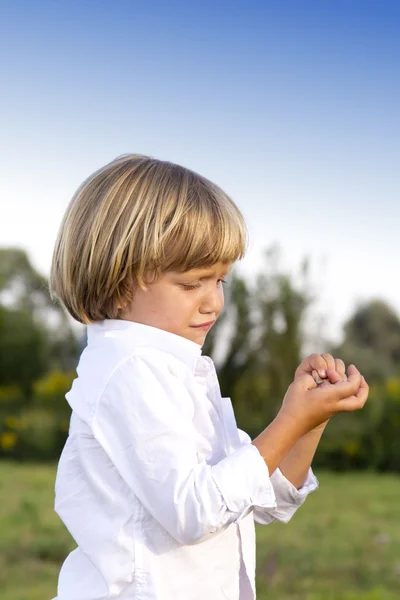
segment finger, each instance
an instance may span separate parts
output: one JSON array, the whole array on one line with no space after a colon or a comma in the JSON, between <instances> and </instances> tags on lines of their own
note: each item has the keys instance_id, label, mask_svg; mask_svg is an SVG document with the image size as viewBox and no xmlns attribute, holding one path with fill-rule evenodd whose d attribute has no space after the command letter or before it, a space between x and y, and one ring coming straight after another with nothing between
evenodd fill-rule
<instances>
[{"instance_id":1,"label":"finger","mask_svg":"<svg viewBox=\"0 0 400 600\"><path fill-rule=\"evenodd\" d=\"M322 355L318 354L312 354L303 360L301 364L296 371L295 375L296 377L300 376L305 373L311 374L313 370L316 370L321 378L325 378L326 374L327 364Z\"/></svg>"},{"instance_id":2,"label":"finger","mask_svg":"<svg viewBox=\"0 0 400 600\"><path fill-rule=\"evenodd\" d=\"M345 364L342 359L338 358L336 358L335 361L335 368L337 372L341 377L342 379L346 380L347 378L346 373Z\"/></svg>"},{"instance_id":3,"label":"finger","mask_svg":"<svg viewBox=\"0 0 400 600\"><path fill-rule=\"evenodd\" d=\"M313 389L317 387L317 384L315 380L311 375L307 373L303 373L303 374L297 377L291 385L299 386L300 389L307 390Z\"/></svg>"},{"instance_id":4,"label":"finger","mask_svg":"<svg viewBox=\"0 0 400 600\"><path fill-rule=\"evenodd\" d=\"M336 365L335 364L335 360L333 356L331 354L327 353L323 353L321 356L325 361L327 365L327 369L335 369Z\"/></svg>"},{"instance_id":5,"label":"finger","mask_svg":"<svg viewBox=\"0 0 400 600\"><path fill-rule=\"evenodd\" d=\"M324 380L325 382L326 380L321 378L317 370L313 370L312 372L312 376L315 381L317 385L319 385L323 384Z\"/></svg>"},{"instance_id":6,"label":"finger","mask_svg":"<svg viewBox=\"0 0 400 600\"><path fill-rule=\"evenodd\" d=\"M346 375L345 374L343 378L341 375L337 370L336 368L332 369L328 369L327 372L327 378L329 382L329 383L334 384L338 383L341 381L346 381L347 379Z\"/></svg>"},{"instance_id":7,"label":"finger","mask_svg":"<svg viewBox=\"0 0 400 600\"><path fill-rule=\"evenodd\" d=\"M364 388L368 390L369 392L369 386L367 382L364 377L365 376L361 376L361 381L360 388Z\"/></svg>"},{"instance_id":8,"label":"finger","mask_svg":"<svg viewBox=\"0 0 400 600\"><path fill-rule=\"evenodd\" d=\"M326 395L326 399L329 400L336 396L336 401L352 397L357 393L360 387L361 381L361 376L357 369L354 370L347 380L348 381L340 380L332 386L320 386L321 390L321 394L323 393Z\"/></svg>"},{"instance_id":9,"label":"finger","mask_svg":"<svg viewBox=\"0 0 400 600\"><path fill-rule=\"evenodd\" d=\"M369 386L363 376L361 376L361 383L358 391L356 394L357 397L364 397L366 394L366 398L368 397L369 391Z\"/></svg>"},{"instance_id":10,"label":"finger","mask_svg":"<svg viewBox=\"0 0 400 600\"><path fill-rule=\"evenodd\" d=\"M351 371L347 380L343 380L335 384L338 395L340 399L344 399L356 395L359 390L361 383L361 375L358 370L354 367Z\"/></svg>"},{"instance_id":11,"label":"finger","mask_svg":"<svg viewBox=\"0 0 400 600\"><path fill-rule=\"evenodd\" d=\"M338 406L339 410L345 412L359 410L363 408L368 398L369 391L369 387L364 378L365 377L361 377L361 384L357 393L349 398L343 399L339 401Z\"/></svg>"},{"instance_id":12,"label":"finger","mask_svg":"<svg viewBox=\"0 0 400 600\"><path fill-rule=\"evenodd\" d=\"M348 377L349 376L353 373L359 373L358 369L356 368L354 364L350 364L347 370Z\"/></svg>"}]
</instances>

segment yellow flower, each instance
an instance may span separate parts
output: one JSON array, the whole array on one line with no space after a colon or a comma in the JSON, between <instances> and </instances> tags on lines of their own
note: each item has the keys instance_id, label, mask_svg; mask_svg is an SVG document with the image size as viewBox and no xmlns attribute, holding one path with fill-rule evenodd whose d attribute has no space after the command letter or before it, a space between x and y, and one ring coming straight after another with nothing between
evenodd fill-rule
<instances>
[{"instance_id":1,"label":"yellow flower","mask_svg":"<svg viewBox=\"0 0 400 600\"><path fill-rule=\"evenodd\" d=\"M17 385L9 385L5 386L0 386L0 404L5 404L18 402L21 399L22 393L20 389Z\"/></svg>"},{"instance_id":2,"label":"yellow flower","mask_svg":"<svg viewBox=\"0 0 400 600\"><path fill-rule=\"evenodd\" d=\"M17 435L13 432L5 432L0 435L0 447L4 450L8 450L12 449L15 445L17 441Z\"/></svg>"},{"instance_id":3,"label":"yellow flower","mask_svg":"<svg viewBox=\"0 0 400 600\"><path fill-rule=\"evenodd\" d=\"M359 444L355 441L351 440L347 442L346 442L343 447L345 453L350 456L354 456L358 454L359 450Z\"/></svg>"},{"instance_id":4,"label":"yellow flower","mask_svg":"<svg viewBox=\"0 0 400 600\"><path fill-rule=\"evenodd\" d=\"M390 398L398 398L400 395L400 380L397 378L391 378L387 380L386 385L386 390Z\"/></svg>"},{"instance_id":5,"label":"yellow flower","mask_svg":"<svg viewBox=\"0 0 400 600\"><path fill-rule=\"evenodd\" d=\"M35 395L39 398L46 399L50 401L60 396L63 397L70 388L74 377L72 373L66 373L59 371L52 371L42 378L34 382L34 389Z\"/></svg>"},{"instance_id":6,"label":"yellow flower","mask_svg":"<svg viewBox=\"0 0 400 600\"><path fill-rule=\"evenodd\" d=\"M8 416L10 417L6 417L4 422L7 427L11 429L18 429L20 423L20 419L16 417L12 416Z\"/></svg>"}]
</instances>

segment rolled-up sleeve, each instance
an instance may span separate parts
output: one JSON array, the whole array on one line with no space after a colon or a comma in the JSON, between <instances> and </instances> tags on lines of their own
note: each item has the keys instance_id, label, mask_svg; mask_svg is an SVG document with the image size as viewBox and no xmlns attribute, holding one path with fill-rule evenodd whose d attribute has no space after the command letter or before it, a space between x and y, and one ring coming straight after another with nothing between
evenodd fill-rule
<instances>
[{"instance_id":1,"label":"rolled-up sleeve","mask_svg":"<svg viewBox=\"0 0 400 600\"><path fill-rule=\"evenodd\" d=\"M310 467L306 478L301 488L297 489L283 474L278 467L269 479L273 487L275 496L275 506L262 508L255 506L253 515L256 523L261 524L269 524L277 520L287 523L292 517L297 510L305 501L309 493L315 491L318 487L318 481ZM250 436L245 432L239 429L238 431L240 440L244 447L249 445L255 449L264 463L264 461L256 448L252 445Z\"/></svg>"},{"instance_id":2,"label":"rolled-up sleeve","mask_svg":"<svg viewBox=\"0 0 400 600\"><path fill-rule=\"evenodd\" d=\"M306 479L301 488L297 489L282 473L279 468L272 474L270 480L274 488L276 500L276 507L269 509L254 509L254 520L259 524L268 524L276 520L286 523L290 520L299 507L304 503L309 493L310 493L318 488L318 482L310 467Z\"/></svg>"},{"instance_id":3,"label":"rolled-up sleeve","mask_svg":"<svg viewBox=\"0 0 400 600\"><path fill-rule=\"evenodd\" d=\"M212 468L212 476L220 491L229 510L239 515L236 521L240 520L252 507L258 507L268 509L273 509L277 507L274 488L269 477L268 469L257 448L250 444L244 445Z\"/></svg>"},{"instance_id":4,"label":"rolled-up sleeve","mask_svg":"<svg viewBox=\"0 0 400 600\"><path fill-rule=\"evenodd\" d=\"M253 446L242 446L213 466L199 459L195 442L197 434L193 426L193 404L184 384L165 370L157 369L143 357L132 357L123 364L109 381L98 403L92 425L94 436L107 454L122 478L149 512L180 544L194 544L200 542L238 520L255 507L265 510L277 508L274 489L265 464L257 449Z\"/></svg>"}]
</instances>

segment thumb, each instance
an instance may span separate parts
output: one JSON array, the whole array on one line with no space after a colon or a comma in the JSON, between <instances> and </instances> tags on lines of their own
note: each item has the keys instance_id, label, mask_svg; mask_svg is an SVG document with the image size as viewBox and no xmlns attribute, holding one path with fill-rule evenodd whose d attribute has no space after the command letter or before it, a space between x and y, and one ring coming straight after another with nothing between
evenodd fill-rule
<instances>
[{"instance_id":1,"label":"thumb","mask_svg":"<svg viewBox=\"0 0 400 600\"><path fill-rule=\"evenodd\" d=\"M344 380L342 378L339 374L335 369L328 369L327 372L327 377L330 384L335 384Z\"/></svg>"},{"instance_id":2,"label":"thumb","mask_svg":"<svg viewBox=\"0 0 400 600\"><path fill-rule=\"evenodd\" d=\"M353 375L353 376L360 373L359 372L357 368L356 368L354 364L350 364L347 370L347 372L349 377Z\"/></svg>"},{"instance_id":3,"label":"thumb","mask_svg":"<svg viewBox=\"0 0 400 600\"><path fill-rule=\"evenodd\" d=\"M316 382L312 375L307 373L304 373L296 378L292 384L304 391L313 389L317 387L318 387Z\"/></svg>"},{"instance_id":4,"label":"thumb","mask_svg":"<svg viewBox=\"0 0 400 600\"><path fill-rule=\"evenodd\" d=\"M361 383L361 375L355 366L352 365L348 370L349 376L347 381L343 380L335 384L335 388L337 392L339 398L342 399L355 395L358 391L360 387Z\"/></svg>"}]
</instances>

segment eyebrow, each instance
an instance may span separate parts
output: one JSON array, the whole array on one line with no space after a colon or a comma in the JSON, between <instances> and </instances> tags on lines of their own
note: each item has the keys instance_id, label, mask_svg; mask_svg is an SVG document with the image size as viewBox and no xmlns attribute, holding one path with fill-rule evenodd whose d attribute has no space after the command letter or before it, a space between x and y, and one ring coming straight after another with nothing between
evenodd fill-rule
<instances>
[{"instance_id":1,"label":"eyebrow","mask_svg":"<svg viewBox=\"0 0 400 600\"><path fill-rule=\"evenodd\" d=\"M213 272L207 275L204 275L200 277L195 274L192 275L192 277L199 280L199 281L203 281L212 279L217 276L217 275L216 271L213 271ZM220 276L221 277L227 276L231 271L231 269L228 270L223 272L222 272ZM185 274L188 275L188 273Z\"/></svg>"}]
</instances>

